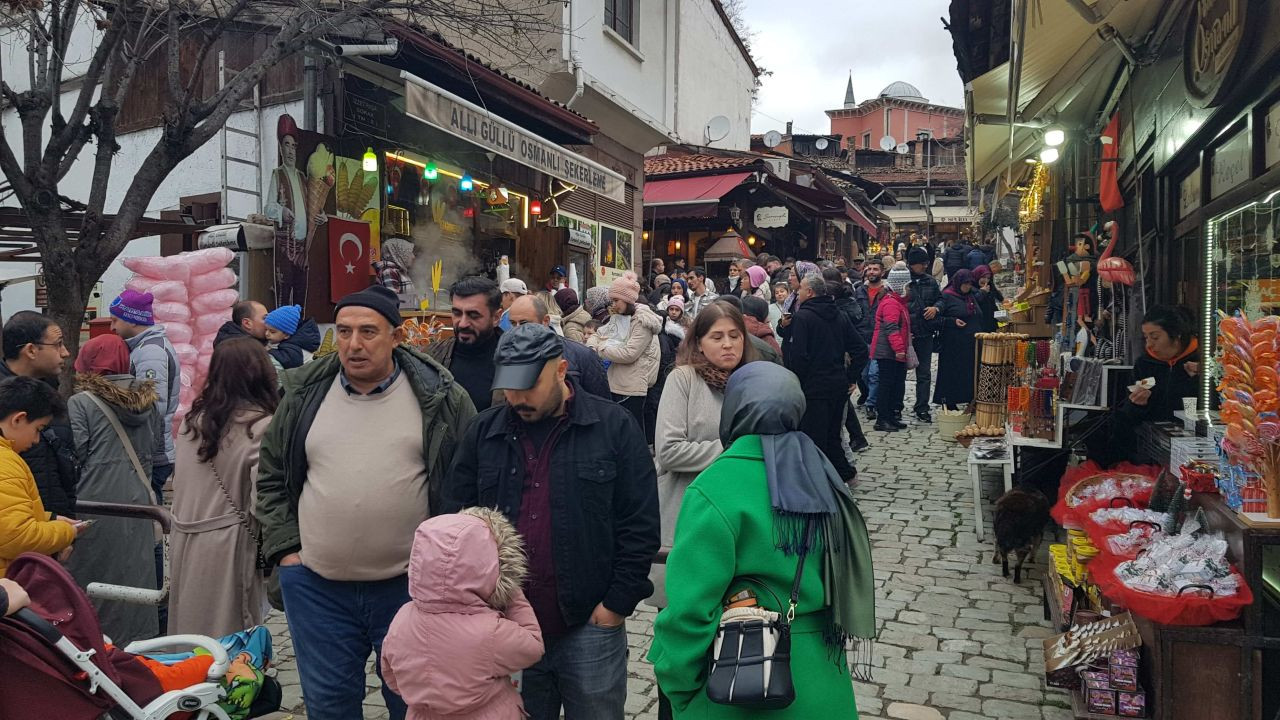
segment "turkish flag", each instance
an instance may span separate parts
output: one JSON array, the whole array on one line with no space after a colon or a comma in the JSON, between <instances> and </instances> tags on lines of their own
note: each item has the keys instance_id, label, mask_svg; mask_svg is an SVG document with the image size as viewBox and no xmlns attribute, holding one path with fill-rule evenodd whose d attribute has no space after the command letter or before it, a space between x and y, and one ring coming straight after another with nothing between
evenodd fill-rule
<instances>
[{"instance_id":1,"label":"turkish flag","mask_svg":"<svg viewBox=\"0 0 1280 720\"><path fill-rule=\"evenodd\" d=\"M369 287L371 282L370 226L368 222L346 220L331 216L326 223L329 245L330 300L335 303L347 295Z\"/></svg>"},{"instance_id":2,"label":"turkish flag","mask_svg":"<svg viewBox=\"0 0 1280 720\"><path fill-rule=\"evenodd\" d=\"M1104 212L1113 212L1124 207L1124 198L1117 181L1119 161L1120 120L1118 112L1112 118L1100 138L1102 149L1102 156L1099 177L1099 193L1100 203Z\"/></svg>"}]
</instances>

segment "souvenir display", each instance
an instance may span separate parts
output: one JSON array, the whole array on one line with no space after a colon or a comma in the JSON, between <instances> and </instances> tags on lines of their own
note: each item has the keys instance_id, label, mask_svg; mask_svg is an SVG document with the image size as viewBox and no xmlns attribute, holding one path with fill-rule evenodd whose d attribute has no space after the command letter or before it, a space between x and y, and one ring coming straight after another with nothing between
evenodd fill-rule
<instances>
[{"instance_id":1,"label":"souvenir display","mask_svg":"<svg viewBox=\"0 0 1280 720\"><path fill-rule=\"evenodd\" d=\"M1221 446L1227 462L1253 473L1243 477L1253 492L1247 494L1250 500L1264 499L1262 509L1268 519L1280 519L1280 417L1280 338L1280 316L1267 316L1252 320L1241 312L1234 316L1222 316L1218 327L1222 342L1222 378L1217 388L1222 398L1220 417L1227 427ZM1256 511L1258 503L1249 503L1250 507L1240 507L1245 512Z\"/></svg>"},{"instance_id":2,"label":"souvenir display","mask_svg":"<svg viewBox=\"0 0 1280 720\"><path fill-rule=\"evenodd\" d=\"M1083 624L1076 624L1064 633L1044 640L1046 684L1052 687L1079 689L1082 684L1082 673L1092 670L1103 671L1112 653L1118 650L1132 650L1139 647L1142 642L1137 628L1128 612Z\"/></svg>"}]
</instances>

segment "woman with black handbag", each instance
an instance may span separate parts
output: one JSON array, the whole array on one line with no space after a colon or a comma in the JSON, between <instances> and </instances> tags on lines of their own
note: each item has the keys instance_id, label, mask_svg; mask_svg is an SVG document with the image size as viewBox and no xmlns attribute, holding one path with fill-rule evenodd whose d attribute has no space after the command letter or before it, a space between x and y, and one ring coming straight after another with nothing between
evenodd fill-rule
<instances>
[{"instance_id":1,"label":"woman with black handbag","mask_svg":"<svg viewBox=\"0 0 1280 720\"><path fill-rule=\"evenodd\" d=\"M870 664L870 641L875 634L873 580L870 544L862 517L846 486L813 442L797 429L806 404L799 382L791 372L771 363L748 363L733 373L726 386L719 430L725 451L685 492L667 565L667 608L657 616L650 658L660 687L671 700L675 718L856 718L856 709L844 646L848 639L858 640L854 675L866 679Z\"/></svg>"},{"instance_id":2,"label":"woman with black handbag","mask_svg":"<svg viewBox=\"0 0 1280 720\"><path fill-rule=\"evenodd\" d=\"M267 593L260 560L260 532L252 511L260 444L279 400L276 375L264 348L256 339L244 338L225 341L214 350L205 387L193 404L175 444L176 456L172 515L169 632L221 636L263 623L267 607Z\"/></svg>"}]
</instances>

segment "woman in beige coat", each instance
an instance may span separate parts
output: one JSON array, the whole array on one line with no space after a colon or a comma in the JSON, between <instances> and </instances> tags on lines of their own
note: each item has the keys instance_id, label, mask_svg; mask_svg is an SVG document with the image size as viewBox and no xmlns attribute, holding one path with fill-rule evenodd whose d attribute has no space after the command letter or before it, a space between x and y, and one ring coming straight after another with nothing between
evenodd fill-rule
<instances>
[{"instance_id":1,"label":"woman in beige coat","mask_svg":"<svg viewBox=\"0 0 1280 720\"><path fill-rule=\"evenodd\" d=\"M276 376L263 346L250 337L220 343L213 354L206 386L193 405L176 442L171 549L171 583L168 632L175 634L195 633L217 637L260 624L267 608L265 580L258 567L260 531L252 512L260 443L278 403Z\"/></svg>"},{"instance_id":2,"label":"woman in beige coat","mask_svg":"<svg viewBox=\"0 0 1280 720\"><path fill-rule=\"evenodd\" d=\"M565 338L580 343L584 342L584 324L592 319L590 314L581 306L576 292L571 288L562 288L554 294L555 302L561 312L560 324Z\"/></svg>"},{"instance_id":3,"label":"woman in beige coat","mask_svg":"<svg viewBox=\"0 0 1280 720\"><path fill-rule=\"evenodd\" d=\"M604 360L610 363L607 373L610 388L615 401L632 413L640 427L644 427L645 400L650 387L657 381L660 363L660 349L658 335L662 327L662 320L646 305L637 305L640 288L634 274L629 271L610 285L608 296L611 302L609 322L587 340L587 344Z\"/></svg>"}]
</instances>

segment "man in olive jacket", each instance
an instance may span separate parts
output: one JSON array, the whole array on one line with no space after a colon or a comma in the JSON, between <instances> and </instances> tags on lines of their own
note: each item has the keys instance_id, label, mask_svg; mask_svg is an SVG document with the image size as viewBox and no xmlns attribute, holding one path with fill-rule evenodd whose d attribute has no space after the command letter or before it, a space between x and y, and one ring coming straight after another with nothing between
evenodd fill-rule
<instances>
[{"instance_id":1,"label":"man in olive jacket","mask_svg":"<svg viewBox=\"0 0 1280 720\"><path fill-rule=\"evenodd\" d=\"M348 720L362 715L364 669L371 649L380 655L381 642L397 610L408 601L407 567L416 526L429 516L461 432L476 412L466 392L438 362L403 346L397 295L380 285L346 296L336 306L337 353L284 373L284 396L261 445L255 514L261 526L264 556L276 569L298 665L308 719ZM404 719L405 703L384 685L382 693L393 720Z\"/></svg>"}]
</instances>

